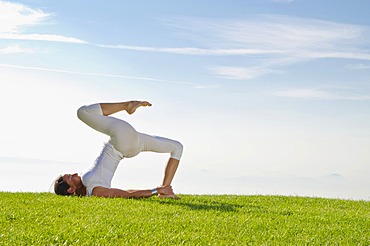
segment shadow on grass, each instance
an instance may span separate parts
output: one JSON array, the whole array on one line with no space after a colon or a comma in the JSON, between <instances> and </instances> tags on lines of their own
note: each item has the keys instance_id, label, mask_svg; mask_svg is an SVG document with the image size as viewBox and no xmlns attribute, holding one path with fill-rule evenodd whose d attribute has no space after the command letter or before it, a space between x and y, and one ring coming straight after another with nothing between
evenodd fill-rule
<instances>
[{"instance_id":1,"label":"shadow on grass","mask_svg":"<svg viewBox=\"0 0 370 246\"><path fill-rule=\"evenodd\" d=\"M161 199L163 200L152 199L148 199L150 200L145 200L147 201L154 202L167 205L178 206L184 207L188 209L195 210L215 211L226 212L237 212L241 209L243 208L247 208L250 210L255 210L257 209L261 211L262 207L256 205L248 204L243 205L224 202L214 201L205 201L199 200L193 201L179 200Z\"/></svg>"},{"instance_id":2,"label":"shadow on grass","mask_svg":"<svg viewBox=\"0 0 370 246\"><path fill-rule=\"evenodd\" d=\"M211 210L225 212L234 212L238 210L238 208L240 208L244 206L231 204L216 202L212 202L212 204L202 203L196 203L198 204L183 202L177 202L172 204L186 207L192 210Z\"/></svg>"}]
</instances>

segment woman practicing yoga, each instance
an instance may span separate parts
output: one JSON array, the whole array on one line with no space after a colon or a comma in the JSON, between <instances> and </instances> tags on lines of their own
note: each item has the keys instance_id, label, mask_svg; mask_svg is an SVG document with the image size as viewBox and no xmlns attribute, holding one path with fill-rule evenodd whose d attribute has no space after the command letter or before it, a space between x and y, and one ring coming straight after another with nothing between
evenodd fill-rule
<instances>
[{"instance_id":1,"label":"woman practicing yoga","mask_svg":"<svg viewBox=\"0 0 370 246\"><path fill-rule=\"evenodd\" d=\"M76 174L67 174L59 176L55 181L54 186L55 193L59 195L69 195L111 197L136 198L150 197L157 194L159 198L178 198L172 190L171 183L176 172L182 154L183 148L182 144L177 141L169 139L145 134L137 132L131 125L124 121L110 116L108 116L120 111L125 111L129 114L133 114L140 107L152 106L149 102L143 101L130 101L126 102L93 104L79 108L77 112L78 118L93 129L110 136L110 140L105 145L101 153L92 166L80 175ZM143 151L150 151L160 153L170 153L171 155L166 167L162 185L153 189L143 190L124 190L111 188L111 181L120 161L124 158L131 158Z\"/></svg>"}]
</instances>

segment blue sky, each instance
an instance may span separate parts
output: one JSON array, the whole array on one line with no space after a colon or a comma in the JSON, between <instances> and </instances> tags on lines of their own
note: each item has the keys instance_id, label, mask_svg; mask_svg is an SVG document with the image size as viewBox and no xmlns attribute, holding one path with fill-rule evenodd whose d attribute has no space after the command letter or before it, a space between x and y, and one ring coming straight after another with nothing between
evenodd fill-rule
<instances>
[{"instance_id":1,"label":"blue sky","mask_svg":"<svg viewBox=\"0 0 370 246\"><path fill-rule=\"evenodd\" d=\"M370 147L370 19L367 11L370 5L369 1L321 1L311 0L199 1L29 1L0 1L0 98L3 113L0 146L0 190L47 191L54 177L61 172L80 172L95 159L106 137L92 131L77 120L75 112L80 105L98 102L144 99L153 103L153 108L140 110L134 115L116 114L132 124L138 131L178 139L185 145L184 157L173 187L179 193L290 194L317 196L369 199ZM145 153L136 158L123 161L113 182L115 186L123 188L148 188L159 184L167 156Z\"/></svg>"}]
</instances>

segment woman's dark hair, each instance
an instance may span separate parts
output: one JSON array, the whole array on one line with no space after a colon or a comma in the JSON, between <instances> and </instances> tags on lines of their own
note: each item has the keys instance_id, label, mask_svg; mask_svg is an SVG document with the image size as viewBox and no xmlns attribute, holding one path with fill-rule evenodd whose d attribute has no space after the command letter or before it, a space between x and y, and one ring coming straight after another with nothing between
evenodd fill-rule
<instances>
[{"instance_id":1,"label":"woman's dark hair","mask_svg":"<svg viewBox=\"0 0 370 246\"><path fill-rule=\"evenodd\" d=\"M58 195L69 196L71 195L67 190L71 187L63 180L63 176L61 175L55 180L54 187L54 192Z\"/></svg>"}]
</instances>

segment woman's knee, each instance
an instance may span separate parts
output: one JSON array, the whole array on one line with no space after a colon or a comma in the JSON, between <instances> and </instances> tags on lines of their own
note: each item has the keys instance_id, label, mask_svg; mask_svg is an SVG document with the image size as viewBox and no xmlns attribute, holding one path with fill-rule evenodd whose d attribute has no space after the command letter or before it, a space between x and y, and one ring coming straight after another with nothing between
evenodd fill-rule
<instances>
[{"instance_id":1,"label":"woman's knee","mask_svg":"<svg viewBox=\"0 0 370 246\"><path fill-rule=\"evenodd\" d=\"M172 152L171 157L179 160L180 160L183 152L183 145L178 141L174 141L173 144L174 142L175 150Z\"/></svg>"},{"instance_id":2,"label":"woman's knee","mask_svg":"<svg viewBox=\"0 0 370 246\"><path fill-rule=\"evenodd\" d=\"M80 119L84 117L84 116L89 114L98 115L103 115L103 113L101 107L99 103L95 103L97 104L86 105L81 107L77 110L77 115Z\"/></svg>"},{"instance_id":3,"label":"woman's knee","mask_svg":"<svg viewBox=\"0 0 370 246\"><path fill-rule=\"evenodd\" d=\"M77 116L81 121L84 117L84 114L86 114L86 106L84 106L80 107L77 111Z\"/></svg>"}]
</instances>

